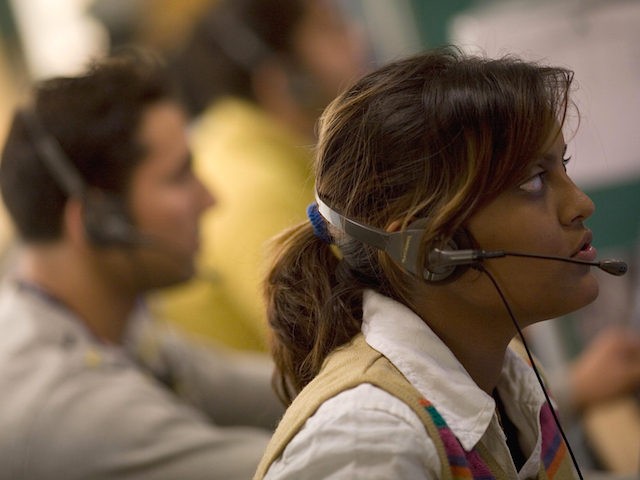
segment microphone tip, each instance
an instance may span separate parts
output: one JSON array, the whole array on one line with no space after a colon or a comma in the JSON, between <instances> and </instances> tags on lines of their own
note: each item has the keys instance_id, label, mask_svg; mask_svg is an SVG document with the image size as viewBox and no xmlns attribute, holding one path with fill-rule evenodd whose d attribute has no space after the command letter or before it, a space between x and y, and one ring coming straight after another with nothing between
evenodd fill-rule
<instances>
[{"instance_id":1,"label":"microphone tip","mask_svg":"<svg viewBox=\"0 0 640 480\"><path fill-rule=\"evenodd\" d=\"M626 274L628 270L628 264L619 260L609 259L599 262L598 267L604 271L613 275L620 276Z\"/></svg>"}]
</instances>

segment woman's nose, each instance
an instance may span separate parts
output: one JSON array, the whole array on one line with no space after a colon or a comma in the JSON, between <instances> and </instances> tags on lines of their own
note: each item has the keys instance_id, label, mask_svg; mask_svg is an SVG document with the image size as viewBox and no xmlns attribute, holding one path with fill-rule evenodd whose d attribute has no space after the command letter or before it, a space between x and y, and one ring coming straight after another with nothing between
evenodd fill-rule
<instances>
[{"instance_id":1,"label":"woman's nose","mask_svg":"<svg viewBox=\"0 0 640 480\"><path fill-rule=\"evenodd\" d=\"M595 205L589 196L576 185L571 179L567 178L567 191L566 198L561 216L562 224L571 225L577 222L581 222L590 217L595 212Z\"/></svg>"}]
</instances>

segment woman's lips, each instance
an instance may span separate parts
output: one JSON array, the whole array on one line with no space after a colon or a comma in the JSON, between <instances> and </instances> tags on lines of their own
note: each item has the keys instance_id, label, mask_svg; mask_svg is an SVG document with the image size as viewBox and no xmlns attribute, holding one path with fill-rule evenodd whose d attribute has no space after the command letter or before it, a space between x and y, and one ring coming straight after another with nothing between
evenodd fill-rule
<instances>
[{"instance_id":1,"label":"woman's lips","mask_svg":"<svg viewBox=\"0 0 640 480\"><path fill-rule=\"evenodd\" d=\"M572 257L579 260L593 262L597 257L597 250L592 244L587 244L579 251Z\"/></svg>"}]
</instances>

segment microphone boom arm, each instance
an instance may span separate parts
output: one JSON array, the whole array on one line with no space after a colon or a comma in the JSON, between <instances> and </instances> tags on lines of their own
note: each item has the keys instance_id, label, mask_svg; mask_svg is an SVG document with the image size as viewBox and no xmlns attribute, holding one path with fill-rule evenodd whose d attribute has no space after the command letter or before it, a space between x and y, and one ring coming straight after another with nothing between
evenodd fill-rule
<instances>
[{"instance_id":1,"label":"microphone boom arm","mask_svg":"<svg viewBox=\"0 0 640 480\"><path fill-rule=\"evenodd\" d=\"M442 268L476 263L486 259L497 258L501 258L509 256L562 261L562 262L595 266L608 273L617 276L623 275L628 271L628 267L626 263L620 260L614 259L606 259L599 261L589 261L559 256L517 252L498 250L492 251L465 249L467 250L447 250L435 249L430 252L429 259L429 268Z\"/></svg>"}]
</instances>

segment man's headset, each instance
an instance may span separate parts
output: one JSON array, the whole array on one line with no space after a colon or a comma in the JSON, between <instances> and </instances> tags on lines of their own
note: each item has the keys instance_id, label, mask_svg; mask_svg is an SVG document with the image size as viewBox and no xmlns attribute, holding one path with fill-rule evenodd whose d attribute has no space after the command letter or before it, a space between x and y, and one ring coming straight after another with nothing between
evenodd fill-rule
<instances>
[{"instance_id":1,"label":"man's headset","mask_svg":"<svg viewBox=\"0 0 640 480\"><path fill-rule=\"evenodd\" d=\"M435 248L428 252L425 265L421 272L418 264L421 240L425 232L424 227L427 219L419 219L409 225L407 229L397 232L389 232L359 223L338 213L321 200L316 192L316 201L319 212L329 224L350 236L370 246L384 251L407 271L427 282L434 283L443 283L455 280L469 268L474 266L486 259L510 256L558 261L595 266L610 274L618 276L625 274L628 268L625 262L615 259L607 259L592 262L566 257L499 250L487 251L472 248L473 243L466 230L460 230L447 243L444 249Z\"/></svg>"},{"instance_id":2,"label":"man's headset","mask_svg":"<svg viewBox=\"0 0 640 480\"><path fill-rule=\"evenodd\" d=\"M220 12L215 11L207 21L207 27L206 31L209 39L214 44L235 64L247 72L251 72L264 59L274 55L274 53L258 34L253 31L246 23L237 18L237 16L228 11Z\"/></svg>"},{"instance_id":3,"label":"man's headset","mask_svg":"<svg viewBox=\"0 0 640 480\"><path fill-rule=\"evenodd\" d=\"M207 37L215 45L237 66L246 72L251 73L264 59L280 57L254 29L230 11L218 12L208 20ZM317 103L318 88L311 75L293 62L289 62L284 66L289 84L289 90L296 100L303 105L315 107Z\"/></svg>"},{"instance_id":4,"label":"man's headset","mask_svg":"<svg viewBox=\"0 0 640 480\"><path fill-rule=\"evenodd\" d=\"M140 246L146 243L144 236L139 233L129 220L121 201L116 197L95 187L90 187L83 179L54 136L48 132L34 111L28 108L20 109L18 114L27 130L38 155L45 167L57 184L70 197L82 200L83 204L83 223L88 238L93 245L101 247L115 246L126 247Z\"/></svg>"}]
</instances>

